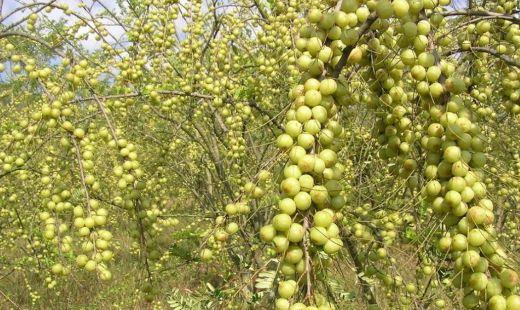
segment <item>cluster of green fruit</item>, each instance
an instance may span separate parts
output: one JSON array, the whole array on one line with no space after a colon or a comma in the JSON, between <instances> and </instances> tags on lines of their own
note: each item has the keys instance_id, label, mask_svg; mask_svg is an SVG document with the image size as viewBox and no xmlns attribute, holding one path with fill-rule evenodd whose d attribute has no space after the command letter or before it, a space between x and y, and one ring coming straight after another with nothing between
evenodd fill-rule
<instances>
[{"instance_id":1,"label":"cluster of green fruit","mask_svg":"<svg viewBox=\"0 0 520 310\"><path fill-rule=\"evenodd\" d=\"M240 230L239 223L243 223L244 218L251 213L251 205L253 204L253 200L260 199L265 195L264 188L268 187L270 182L271 174L268 170L261 169L255 177L255 180L246 182L242 187L239 193L239 201L227 204L224 208L225 216L218 216L215 220L215 227L211 231L211 235L207 243L212 246L213 249L218 251L221 249L224 242L228 241L229 237L235 234ZM204 248L201 252L200 256L203 261L208 261L212 259L214 253L212 249L208 248Z\"/></svg>"},{"instance_id":2,"label":"cluster of green fruit","mask_svg":"<svg viewBox=\"0 0 520 310\"><path fill-rule=\"evenodd\" d=\"M308 306L301 302L297 302L292 304L288 301L298 292L298 285L295 280L289 279L291 280L282 281L279 283L277 292L280 297L275 302L275 309L306 310L328 310L335 309L333 305L325 300L327 299L319 294L315 294L314 302L315 306L310 305Z\"/></svg>"},{"instance_id":3,"label":"cluster of green fruit","mask_svg":"<svg viewBox=\"0 0 520 310\"><path fill-rule=\"evenodd\" d=\"M410 188L416 188L418 184L418 179L417 175L413 175L417 168L418 164L416 160L412 158L413 148L413 144L417 138L412 126L412 120L405 115L412 113L411 107L406 108L402 105L395 105L390 113L386 113L383 117L379 118L377 126L378 132L378 142L383 146L380 150L379 154L381 158L388 160L395 159L397 163L389 168L394 175L399 175L401 178L406 179Z\"/></svg>"},{"instance_id":4,"label":"cluster of green fruit","mask_svg":"<svg viewBox=\"0 0 520 310\"><path fill-rule=\"evenodd\" d=\"M431 121L426 134L421 141L423 146L427 151L427 166L423 175L429 180L424 189L424 194L431 203L431 207L447 228L447 234L439 240L438 246L439 250L450 253L455 262L455 275L453 282L456 286L465 287L465 295L463 305L467 308L474 308L483 301L487 302L488 309L517 309L520 305L520 297L513 292L520 280L517 273L509 267L506 251L499 245L494 224L493 202L486 198L486 190L480 170L486 164L485 149L479 126L472 121L472 116L459 97L453 95L445 106L433 106L430 110Z\"/></svg>"},{"instance_id":5,"label":"cluster of green fruit","mask_svg":"<svg viewBox=\"0 0 520 310\"><path fill-rule=\"evenodd\" d=\"M286 116L283 133L277 137L277 146L286 152L290 160L283 169L283 179L280 184L282 196L278 203L278 214L274 216L271 223L261 228L260 233L262 240L273 243L275 252L282 256L280 270L286 280L279 282L278 289L279 297L276 302L276 309L328 309L332 307L327 303L318 307L289 301L298 295L300 285L305 285L310 291L312 283L302 281L302 275L318 273L319 259L317 252L322 251L330 256L336 253L343 247L339 228L335 222L343 217L338 211L345 205L345 199L342 193L343 187L339 181L346 168L337 162L337 152L340 148L339 139L344 133L342 126L335 119L338 110L337 99L343 97L336 92L340 87L334 78L322 77L325 70L338 63L342 46L330 47L326 37L336 35L338 40L341 30L337 24L346 27L341 18L337 19L335 14L313 9L308 14L309 24L302 27L296 45L300 54L297 63L303 75L303 82L292 89L289 96L293 102Z\"/></svg>"},{"instance_id":6,"label":"cluster of green fruit","mask_svg":"<svg viewBox=\"0 0 520 310\"><path fill-rule=\"evenodd\" d=\"M506 76L502 81L502 92L505 100L504 104L505 108L513 114L516 115L520 114L520 81L519 74L518 70L514 69L510 69Z\"/></svg>"},{"instance_id":7,"label":"cluster of green fruit","mask_svg":"<svg viewBox=\"0 0 520 310\"><path fill-rule=\"evenodd\" d=\"M102 228L107 224L108 211L100 205L99 201L89 198L86 193L86 208L80 204L74 205L69 201L72 195L70 191L61 189L52 185L52 178L47 175L42 175L41 182L45 187L40 193L47 211L41 212L39 216L45 228L42 236L57 247L56 251L59 255L58 260L63 260L63 255L73 255L73 238L67 234L69 227L66 216L72 212L74 217L73 226L81 244L81 253L76 256L76 264L88 271L98 271L101 279L107 280L111 278L111 274L105 264L112 259L113 254L109 247L113 234ZM88 174L94 166L92 159L93 155L92 149L86 145L86 149L81 155L77 152L77 159L80 163L83 187L85 191L96 191L96 184L95 179L92 175ZM56 275L66 275L70 273L70 267L58 262L51 267L52 273ZM56 182L60 183L61 176L55 174Z\"/></svg>"},{"instance_id":8,"label":"cluster of green fruit","mask_svg":"<svg viewBox=\"0 0 520 310\"><path fill-rule=\"evenodd\" d=\"M505 262L504 251L497 248L496 234L491 225L494 219L491 201L484 198L486 191L481 175L476 171L485 165L484 147L478 126L470 121L474 118L464 104L467 85L475 83L470 95L481 102L485 102L492 92L483 82L489 79L489 73L485 72L473 79L461 78L454 74L457 69L453 63L439 59L440 50L431 44L433 40L442 48L450 45L449 32L444 33L443 27L446 23L439 8L450 1L378 1L367 3L369 11L375 11L378 18L372 26L373 34L380 30L380 36L376 35L366 41L362 40L358 29L343 30L341 40L347 46L362 42L357 51L352 50L351 57L359 51L359 64L368 64L359 76L370 85L371 95L358 96L370 107L382 109L377 126L378 141L384 145L380 152L381 159L396 158L399 164L394 167L394 172L406 178L411 188L417 187L420 181L417 175L412 175L419 165L412 155L414 141L420 141L421 148L428 152L425 176L430 180L423 191L432 199L432 208L443 220L444 224L452 228L459 223L465 223L466 233L458 232L457 239L467 238L471 250L491 242L494 246L488 246L484 252L474 251L479 256L487 257L493 266L487 275L496 278L504 267L507 278L517 278L516 272L503 266ZM511 295L509 302L515 307L517 296L508 292L493 298L493 288L488 292L480 295L492 309L501 309L499 305L506 305L506 297ZM483 21L467 31L480 35L481 46L485 42L490 30L489 22ZM414 120L426 118L430 123L425 136L421 125L411 127ZM359 9L359 1L343 1L342 7L353 6L348 10L351 14ZM358 224L355 234L370 240L369 231ZM508 80L506 85L512 89L506 95L515 97L515 83ZM509 27L508 38L514 41L517 27ZM474 301L476 294L467 294L463 303L467 304ZM436 39L427 38L433 28L440 34ZM482 115L492 115L490 108L482 108ZM454 259L465 256L459 248L454 255ZM515 280L509 283L502 284L512 289L517 284ZM480 222L476 223L465 214L477 216ZM462 94L446 99L449 94ZM488 63L481 61L480 67L487 70L482 64ZM445 101L445 106L434 105ZM447 238L441 242L446 247ZM503 52L511 50L503 46ZM516 74L509 74L512 80ZM414 107L416 101L421 105ZM474 266L465 266L471 270ZM396 39L395 32L400 34Z\"/></svg>"}]
</instances>

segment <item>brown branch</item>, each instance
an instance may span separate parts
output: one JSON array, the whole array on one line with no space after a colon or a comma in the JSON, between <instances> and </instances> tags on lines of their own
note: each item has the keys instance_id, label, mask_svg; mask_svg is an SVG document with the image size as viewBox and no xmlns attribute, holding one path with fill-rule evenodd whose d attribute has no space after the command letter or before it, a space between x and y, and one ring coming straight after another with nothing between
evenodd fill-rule
<instances>
[{"instance_id":1,"label":"brown branch","mask_svg":"<svg viewBox=\"0 0 520 310\"><path fill-rule=\"evenodd\" d=\"M140 251L140 257L142 257L144 266L147 274L148 282L152 284L152 274L149 265L148 258L148 254L146 246L146 242L145 231L142 221L141 217L139 216L141 209L141 203L139 199L138 198L134 206L134 212L135 218L138 224L139 237Z\"/></svg>"},{"instance_id":2,"label":"brown branch","mask_svg":"<svg viewBox=\"0 0 520 310\"><path fill-rule=\"evenodd\" d=\"M263 10L258 2L258 0L253 0L253 4L255 8L256 7L263 19L267 21L268 19L267 13Z\"/></svg>"},{"instance_id":3,"label":"brown branch","mask_svg":"<svg viewBox=\"0 0 520 310\"><path fill-rule=\"evenodd\" d=\"M436 40L438 42L443 38L453 33L462 29L466 29L464 27L471 24L474 24L480 21L484 20L495 19L495 17L491 16L482 16L464 22L459 24L455 27L437 37Z\"/></svg>"},{"instance_id":4,"label":"brown branch","mask_svg":"<svg viewBox=\"0 0 520 310\"><path fill-rule=\"evenodd\" d=\"M204 47L202 50L200 60L201 58L201 62L203 61L204 57L205 54L210 45L211 41L215 39L219 31L220 27L221 24L216 12L216 1L213 1L213 13L212 15L214 20L211 33L206 42L205 43Z\"/></svg>"},{"instance_id":5,"label":"brown branch","mask_svg":"<svg viewBox=\"0 0 520 310\"><path fill-rule=\"evenodd\" d=\"M283 130L283 129L282 125L275 120L276 116L274 116L270 113L259 106L256 102L252 101L248 101L250 102L247 102L249 106L255 109L262 114L267 115L269 119L278 129Z\"/></svg>"},{"instance_id":6,"label":"brown branch","mask_svg":"<svg viewBox=\"0 0 520 310\"><path fill-rule=\"evenodd\" d=\"M136 92L132 92L134 93L120 94L109 95L101 96L95 96L73 99L67 103L75 103L89 101L96 101L97 99L104 100L114 99L129 98L137 97L146 95L144 93ZM213 96L196 93L188 93L180 91L168 90L161 90L157 93L164 94L182 96L190 97L194 97L204 99L213 99Z\"/></svg>"},{"instance_id":7,"label":"brown branch","mask_svg":"<svg viewBox=\"0 0 520 310\"><path fill-rule=\"evenodd\" d=\"M223 184L227 194L231 200L233 196L233 191L230 184L229 179L226 173L227 169L224 166L218 148L217 143L214 136L210 135L206 137L205 136L203 128L198 123L194 122L193 126L197 131L203 140L207 143L208 147L208 153L215 166L219 178Z\"/></svg>"},{"instance_id":8,"label":"brown branch","mask_svg":"<svg viewBox=\"0 0 520 310\"><path fill-rule=\"evenodd\" d=\"M53 0L49 2L40 2L32 3L18 7L5 16L0 19L0 23L1 23L11 16L18 12L31 7L40 5L44 6L40 8L34 13L38 13L46 7L57 1L58 0ZM20 24L29 18L29 14L16 23L9 26L5 29L2 31L6 31Z\"/></svg>"},{"instance_id":9,"label":"brown branch","mask_svg":"<svg viewBox=\"0 0 520 310\"><path fill-rule=\"evenodd\" d=\"M367 19L359 28L358 31L359 35L358 39L356 43L343 49L342 55L336 66L334 68L332 73L332 77L337 78L340 74L343 68L346 64L349 56L354 48L361 39L362 37L368 30L375 21L376 21L377 17L376 13L374 11Z\"/></svg>"},{"instance_id":10,"label":"brown branch","mask_svg":"<svg viewBox=\"0 0 520 310\"><path fill-rule=\"evenodd\" d=\"M79 145L78 144L75 137L71 134L69 136L70 139L73 143L76 157L80 174L80 178L85 196L86 203L87 207L87 211L90 217L90 215L91 209L89 192L86 183L85 178L86 178L83 165L83 162Z\"/></svg>"},{"instance_id":11,"label":"brown branch","mask_svg":"<svg viewBox=\"0 0 520 310\"><path fill-rule=\"evenodd\" d=\"M94 96L74 99L69 101L68 103L75 103L88 101L107 100L111 99L130 98L144 96L144 94L139 92L132 92L134 93L120 94L109 95L101 96ZM194 92L190 93L180 91L170 90L161 90L157 93L165 95L172 95L176 96L191 97L210 100L214 98L212 95L207 95ZM260 107L255 101L243 102L256 110L261 114L268 116L270 121L278 128L281 130L284 128L277 122L272 114ZM221 119L217 121L219 121L221 126L225 127L225 126ZM219 114L216 118L220 118Z\"/></svg>"},{"instance_id":12,"label":"brown branch","mask_svg":"<svg viewBox=\"0 0 520 310\"><path fill-rule=\"evenodd\" d=\"M41 39L26 33L21 32L17 31L6 31L8 32L4 32L0 33L0 39L5 38L12 36L16 36L25 38L38 43L44 46L51 51L57 54L63 58L65 57L65 55L49 44Z\"/></svg>"},{"instance_id":13,"label":"brown branch","mask_svg":"<svg viewBox=\"0 0 520 310\"><path fill-rule=\"evenodd\" d=\"M351 239L349 235L344 228L342 230L344 234L342 238L348 252L354 263L356 275L361 284L361 288L364 295L368 300L368 303L372 305L376 305L377 301L369 283L360 275L364 270L362 263L359 259L359 255L355 246Z\"/></svg>"},{"instance_id":14,"label":"brown branch","mask_svg":"<svg viewBox=\"0 0 520 310\"><path fill-rule=\"evenodd\" d=\"M515 67L520 68L520 62L518 62L514 59L506 55L502 54L497 51L490 48L484 47L472 47L467 51L474 52L480 52L487 53L496 57L508 64ZM453 49L442 54L445 56L449 56L458 53L466 52L466 50L458 49Z\"/></svg>"},{"instance_id":15,"label":"brown branch","mask_svg":"<svg viewBox=\"0 0 520 310\"><path fill-rule=\"evenodd\" d=\"M112 138L113 138L116 143L118 140L117 134L114 125L109 117L107 112L103 103L96 94L92 86L84 78L83 80L84 82L88 87L92 95L92 96L97 103L100 111L104 118L110 130Z\"/></svg>"},{"instance_id":16,"label":"brown branch","mask_svg":"<svg viewBox=\"0 0 520 310\"><path fill-rule=\"evenodd\" d=\"M108 14L112 16L117 23L126 31L124 32L128 32L128 30L125 26L120 20L114 12L104 5L101 1L102 0L94 0L92 4L97 3L101 5L107 12Z\"/></svg>"},{"instance_id":17,"label":"brown branch","mask_svg":"<svg viewBox=\"0 0 520 310\"><path fill-rule=\"evenodd\" d=\"M502 19L510 21L516 24L520 24L520 19L515 17L515 16L486 11L468 10L456 10L454 11L442 12L440 14L446 17L449 16L488 16L493 17L497 19Z\"/></svg>"},{"instance_id":18,"label":"brown branch","mask_svg":"<svg viewBox=\"0 0 520 310\"><path fill-rule=\"evenodd\" d=\"M22 168L18 168L16 169L12 169L8 171L6 171L1 174L0 175L0 179L9 175L10 174L16 172L14 171L22 170Z\"/></svg>"},{"instance_id":19,"label":"brown branch","mask_svg":"<svg viewBox=\"0 0 520 310\"><path fill-rule=\"evenodd\" d=\"M8 301L17 309L23 309L11 299L1 290L0 289L0 294Z\"/></svg>"},{"instance_id":20,"label":"brown branch","mask_svg":"<svg viewBox=\"0 0 520 310\"><path fill-rule=\"evenodd\" d=\"M312 301L312 292L311 269L311 260L309 250L309 230L310 226L309 224L309 220L307 216L305 216L304 219L304 226L303 224L304 232L304 238L303 242L305 258L306 285L306 295L305 300Z\"/></svg>"}]
</instances>

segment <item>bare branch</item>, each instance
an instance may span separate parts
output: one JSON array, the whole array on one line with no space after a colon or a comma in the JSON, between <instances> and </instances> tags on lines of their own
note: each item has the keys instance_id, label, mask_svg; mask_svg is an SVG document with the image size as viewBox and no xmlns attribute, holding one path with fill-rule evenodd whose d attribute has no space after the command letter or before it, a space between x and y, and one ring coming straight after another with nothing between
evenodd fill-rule
<instances>
[{"instance_id":1,"label":"bare branch","mask_svg":"<svg viewBox=\"0 0 520 310\"><path fill-rule=\"evenodd\" d=\"M471 47L469 50L455 49L445 52L443 55L447 56L452 55L457 53L472 52L480 52L487 53L502 60L503 61L508 64L515 67L520 68L520 62L519 62L512 58L506 55L502 54L495 50L490 48L484 47Z\"/></svg>"},{"instance_id":2,"label":"bare branch","mask_svg":"<svg viewBox=\"0 0 520 310\"><path fill-rule=\"evenodd\" d=\"M12 31L8 32L4 32L0 33L0 39L5 38L12 36L16 36L25 38L38 43L42 45L51 51L55 53L63 58L65 57L65 55L49 44L41 39L26 33L21 32L17 31Z\"/></svg>"},{"instance_id":3,"label":"bare branch","mask_svg":"<svg viewBox=\"0 0 520 310\"><path fill-rule=\"evenodd\" d=\"M29 14L24 17L18 21L6 27L3 31L4 32L8 31L19 25L28 19L30 15ZM52 5L53 3L57 1L58 0L51 0L50 2L46 3L38 3L35 5L41 5L43 6L39 8L33 13L37 13L41 11L47 7ZM33 5L28 5L19 8L15 10L9 14L0 21L0 23L13 14L18 11L29 7Z\"/></svg>"},{"instance_id":4,"label":"bare branch","mask_svg":"<svg viewBox=\"0 0 520 310\"><path fill-rule=\"evenodd\" d=\"M449 16L488 16L493 17L497 19L501 19L510 21L516 24L520 24L520 19L516 17L511 15L503 14L492 12L485 11L469 10L456 10L454 11L442 12L440 14L446 17Z\"/></svg>"},{"instance_id":5,"label":"bare branch","mask_svg":"<svg viewBox=\"0 0 520 310\"><path fill-rule=\"evenodd\" d=\"M257 9L264 20L265 18L266 22L268 19L267 14L262 8L258 2L258 0L253 0L253 4Z\"/></svg>"}]
</instances>

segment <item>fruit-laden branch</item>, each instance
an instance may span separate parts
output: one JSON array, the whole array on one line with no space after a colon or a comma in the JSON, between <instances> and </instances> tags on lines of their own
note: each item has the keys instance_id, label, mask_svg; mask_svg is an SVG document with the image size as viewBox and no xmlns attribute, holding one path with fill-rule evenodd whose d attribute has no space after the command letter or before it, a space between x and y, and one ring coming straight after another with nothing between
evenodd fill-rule
<instances>
[{"instance_id":1,"label":"fruit-laden branch","mask_svg":"<svg viewBox=\"0 0 520 310\"><path fill-rule=\"evenodd\" d=\"M156 107L151 106L151 110L160 118L175 124L187 135L189 136L191 140L196 142L204 149L206 153L210 154L211 150L209 148L209 143L205 140L203 136L199 139L192 133L190 131L187 127L183 125L183 123L173 119L167 116L162 114ZM169 167L176 173L178 177L182 179L184 183L188 185L187 186L201 204L202 206L204 200L202 196L196 191L194 186L189 186L190 182L185 178L183 173L177 170L173 165ZM211 171L210 173L214 179L220 179L221 177L215 174Z\"/></svg>"},{"instance_id":2,"label":"fruit-laden branch","mask_svg":"<svg viewBox=\"0 0 520 310\"><path fill-rule=\"evenodd\" d=\"M13 10L6 15L1 17L0 19L0 23L1 23L11 16L22 10L35 6L42 5L46 6L56 1L57 0L54 0L50 2L37 2L24 5L21 6ZM3 1L0 2L1 3L3 4Z\"/></svg>"},{"instance_id":3,"label":"fruit-laden branch","mask_svg":"<svg viewBox=\"0 0 520 310\"><path fill-rule=\"evenodd\" d=\"M201 53L201 57L200 58L202 63L205 54L207 51L209 47L211 42L215 39L218 34L220 27L221 23L220 22L217 18L212 29L211 35L208 38Z\"/></svg>"},{"instance_id":4,"label":"fruit-laden branch","mask_svg":"<svg viewBox=\"0 0 520 310\"><path fill-rule=\"evenodd\" d=\"M213 20L214 20L210 36L208 38L205 43L201 53L200 60L202 62L204 58L204 56L207 51L209 47L211 42L215 39L218 34L221 24L221 23L217 15L216 5L216 1L213 1L212 6L213 4Z\"/></svg>"},{"instance_id":5,"label":"fruit-laden branch","mask_svg":"<svg viewBox=\"0 0 520 310\"><path fill-rule=\"evenodd\" d=\"M516 24L520 24L520 19L515 17L515 16L504 14L497 13L493 12L484 11L468 10L457 10L453 11L450 11L441 13L441 15L445 16L488 16L493 17L497 19L502 19L510 21Z\"/></svg>"},{"instance_id":6,"label":"fruit-laden branch","mask_svg":"<svg viewBox=\"0 0 520 310\"><path fill-rule=\"evenodd\" d=\"M180 91L172 90L159 90L158 94L179 96L192 97L211 100L215 97L208 95L202 94L194 92L190 93ZM284 128L275 120L276 116L274 116L270 113L259 106L256 102L252 101L248 101L243 103L246 104L258 111L261 114L266 115L269 119L275 126L281 130ZM134 92L132 93L122 94L118 94L102 96L97 96L100 100L131 98L145 95L142 93ZM68 102L71 103L75 103L89 101L93 101L97 98L93 96L91 97L87 97L74 99Z\"/></svg>"},{"instance_id":7,"label":"fruit-laden branch","mask_svg":"<svg viewBox=\"0 0 520 310\"><path fill-rule=\"evenodd\" d=\"M0 294L8 301L17 309L23 309L11 299L1 290L0 289Z\"/></svg>"},{"instance_id":8,"label":"fruit-laden branch","mask_svg":"<svg viewBox=\"0 0 520 310\"><path fill-rule=\"evenodd\" d=\"M280 123L279 123L275 120L276 116L273 115L267 111L263 109L254 101L248 101L247 104L262 114L266 115L269 119L278 129L283 130L283 128Z\"/></svg>"},{"instance_id":9,"label":"fruit-laden branch","mask_svg":"<svg viewBox=\"0 0 520 310\"><path fill-rule=\"evenodd\" d=\"M451 30L444 33L439 36L438 35L437 42L441 41L439 40L447 36L452 34L457 31L461 28L472 24L476 24L477 22L485 20L496 19L496 17L490 16L481 16L466 21L460 24L455 28L455 27L451 29Z\"/></svg>"},{"instance_id":10,"label":"fruit-laden branch","mask_svg":"<svg viewBox=\"0 0 520 310\"><path fill-rule=\"evenodd\" d=\"M52 0L46 3L35 3L22 6L14 10L0 20L0 23L4 23L2 22L9 17L20 11L30 7L38 5L43 5L32 13L36 14L38 13L47 7L52 5L53 3L57 1L58 0ZM19 25L28 19L29 19L30 15L29 14L24 17L18 21L6 27L3 31L8 31Z\"/></svg>"},{"instance_id":11,"label":"fruit-laden branch","mask_svg":"<svg viewBox=\"0 0 520 310\"><path fill-rule=\"evenodd\" d=\"M484 47L472 47L468 50L471 52L482 52L487 53L496 57L508 64L515 67L520 68L520 62L518 62L514 59L506 55L500 53L496 50L490 48ZM466 50L458 49L454 49L449 51L448 51L443 54L445 56L449 56L458 53L467 52Z\"/></svg>"},{"instance_id":12,"label":"fruit-laden branch","mask_svg":"<svg viewBox=\"0 0 520 310\"><path fill-rule=\"evenodd\" d=\"M309 252L309 246L310 244L309 239L309 235L308 231L310 226L308 216L304 216L304 224L303 226L305 231L304 236L303 244L304 248L305 263L306 281L306 295L305 299L310 301L312 297L312 291L311 270L312 272L311 265L311 258Z\"/></svg>"},{"instance_id":13,"label":"fruit-laden branch","mask_svg":"<svg viewBox=\"0 0 520 310\"><path fill-rule=\"evenodd\" d=\"M103 4L101 0L94 0L95 3L97 3L103 7L109 15L111 15L114 19L125 31L126 32L128 32L128 30L125 26L113 11L109 9L106 5Z\"/></svg>"},{"instance_id":14,"label":"fruit-laden branch","mask_svg":"<svg viewBox=\"0 0 520 310\"><path fill-rule=\"evenodd\" d=\"M16 172L14 171L22 170L22 168L17 168L19 169L15 169L9 170L1 174L0 175L0 179L9 175L12 173Z\"/></svg>"},{"instance_id":15,"label":"fruit-laden branch","mask_svg":"<svg viewBox=\"0 0 520 310\"><path fill-rule=\"evenodd\" d=\"M26 33L15 31L7 31L9 32L4 32L0 33L0 39L9 37L14 36L22 37L38 43L42 45L51 51L63 58L65 57L64 54L57 50L57 49L41 39Z\"/></svg>"},{"instance_id":16,"label":"fruit-laden branch","mask_svg":"<svg viewBox=\"0 0 520 310\"><path fill-rule=\"evenodd\" d=\"M332 77L337 78L340 74L344 66L345 66L352 51L357 45L357 44L375 21L377 19L377 15L374 11L367 19L363 24L359 27L358 32L359 37L356 43L349 46L344 49L341 57L334 69L332 73Z\"/></svg>"},{"instance_id":17,"label":"fruit-laden branch","mask_svg":"<svg viewBox=\"0 0 520 310\"><path fill-rule=\"evenodd\" d=\"M148 251L146 250L147 242L145 236L145 229L141 218L139 215L141 211L141 203L139 199L137 199L134 205L134 212L135 218L138 224L139 237L139 241L140 249L139 256L142 257L146 272L149 283L153 282L152 281L152 275L149 264L148 259Z\"/></svg>"},{"instance_id":18,"label":"fruit-laden branch","mask_svg":"<svg viewBox=\"0 0 520 310\"><path fill-rule=\"evenodd\" d=\"M228 169L222 164L224 163L221 158L220 154L215 137L210 135L208 136L204 134L203 128L198 123L194 122L193 126L199 134L199 135L205 142L208 147L208 153L212 161L215 166L218 176L220 180L223 184L228 197L231 198L233 197L233 191L229 182L229 178L227 174Z\"/></svg>"},{"instance_id":19,"label":"fruit-laden branch","mask_svg":"<svg viewBox=\"0 0 520 310\"><path fill-rule=\"evenodd\" d=\"M260 5L257 0L253 0L253 4L255 8L256 7L263 19L267 21L268 19L267 14Z\"/></svg>"},{"instance_id":20,"label":"fruit-laden branch","mask_svg":"<svg viewBox=\"0 0 520 310\"><path fill-rule=\"evenodd\" d=\"M96 35L98 35L105 44L110 45L119 44L122 48L126 50L125 45L120 44L118 39L113 36L109 31L108 35L113 39L114 42L108 42L104 35L98 29L95 22L96 19L89 10L86 10L92 20L89 20L85 17L78 13L74 11L67 12L67 14L75 17L82 21L86 27L90 28ZM62 6L53 3L57 0L52 0L45 6L60 10L64 10ZM20 24L24 19L14 24L3 30L6 31ZM122 61L122 56L118 54L117 55ZM40 8L36 13L42 10L44 8Z\"/></svg>"},{"instance_id":21,"label":"fruit-laden branch","mask_svg":"<svg viewBox=\"0 0 520 310\"><path fill-rule=\"evenodd\" d=\"M193 97L204 99L213 99L213 96L207 95L202 94L193 92L194 93L189 93L180 91L170 90L162 90L158 91L159 94L180 96ZM118 94L102 96L96 96L102 100L112 99L131 98L145 95L142 93L134 92L132 93L122 94ZM74 103L88 101L95 101L97 97L91 96L92 97L87 97L74 99L68 102L70 103Z\"/></svg>"}]
</instances>

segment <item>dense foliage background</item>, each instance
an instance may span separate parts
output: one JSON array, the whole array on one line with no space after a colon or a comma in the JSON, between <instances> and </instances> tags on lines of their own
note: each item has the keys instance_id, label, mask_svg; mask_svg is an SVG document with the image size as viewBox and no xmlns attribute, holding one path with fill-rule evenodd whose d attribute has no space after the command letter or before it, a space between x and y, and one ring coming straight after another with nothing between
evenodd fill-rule
<instances>
[{"instance_id":1,"label":"dense foliage background","mask_svg":"<svg viewBox=\"0 0 520 310\"><path fill-rule=\"evenodd\" d=\"M518 1L500 0L328 0L189 0L106 0L42 1L0 0L0 270L0 309L428 309L520 309L519 284L520 117L520 22Z\"/></svg>"}]
</instances>

